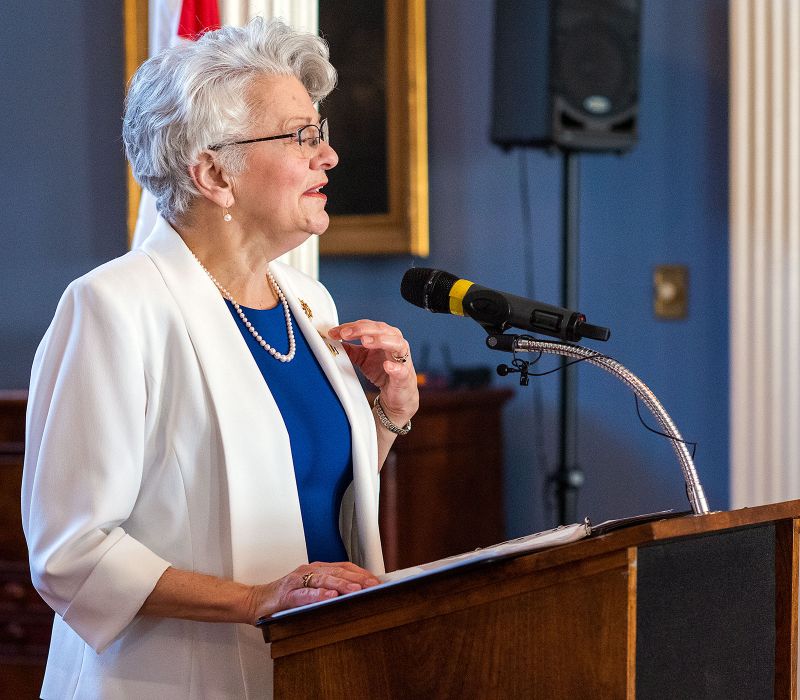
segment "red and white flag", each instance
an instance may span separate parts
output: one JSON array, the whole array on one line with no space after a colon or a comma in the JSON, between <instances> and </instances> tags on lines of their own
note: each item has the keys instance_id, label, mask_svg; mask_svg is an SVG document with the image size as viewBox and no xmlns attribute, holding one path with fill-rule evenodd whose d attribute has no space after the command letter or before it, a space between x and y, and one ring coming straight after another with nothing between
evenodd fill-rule
<instances>
[{"instance_id":1,"label":"red and white flag","mask_svg":"<svg viewBox=\"0 0 800 700\"><path fill-rule=\"evenodd\" d=\"M150 57L165 48L177 45L182 42L195 40L205 32L221 27L218 0L149 0L149 26L148 39ZM132 248L138 247L150 233L155 223L157 216L154 197L149 191L143 188L141 194L138 216L132 243Z\"/></svg>"}]
</instances>

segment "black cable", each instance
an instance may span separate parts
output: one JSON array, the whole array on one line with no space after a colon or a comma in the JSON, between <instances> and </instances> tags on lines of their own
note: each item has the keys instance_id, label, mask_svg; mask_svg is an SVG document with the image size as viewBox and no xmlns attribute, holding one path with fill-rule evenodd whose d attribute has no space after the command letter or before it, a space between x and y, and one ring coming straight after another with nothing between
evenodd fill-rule
<instances>
[{"instance_id":1,"label":"black cable","mask_svg":"<svg viewBox=\"0 0 800 700\"><path fill-rule=\"evenodd\" d=\"M567 367L584 361L589 359L593 359L597 357L611 359L604 355L598 354L593 356L590 358L579 358L564 362L556 368L542 372L528 372L529 376L534 376L541 377L561 371ZM529 362L533 364L541 359L542 353L540 355L536 360Z\"/></svg>"},{"instance_id":2,"label":"black cable","mask_svg":"<svg viewBox=\"0 0 800 700\"><path fill-rule=\"evenodd\" d=\"M660 436L665 437L676 442L682 443L691 447L691 456L693 460L694 458L697 446L697 442L684 440L672 435L660 431L648 426L641 415L639 397L634 393L634 397L636 405L637 414L641 423L647 430Z\"/></svg>"},{"instance_id":3,"label":"black cable","mask_svg":"<svg viewBox=\"0 0 800 700\"><path fill-rule=\"evenodd\" d=\"M526 292L530 298L535 298L534 276L533 265L533 228L532 224L528 169L525 149L519 149L519 180L523 237L523 254Z\"/></svg>"},{"instance_id":4,"label":"black cable","mask_svg":"<svg viewBox=\"0 0 800 700\"><path fill-rule=\"evenodd\" d=\"M520 200L522 227L522 257L524 265L525 289L528 298L536 298L534 268L533 264L534 256L533 245L534 235L531 211L530 191L527 150L521 147L518 151L518 164ZM543 439L544 433L544 410L542 394L538 386L533 386L533 421L538 430L534 431L533 440L534 453L537 464L543 469L546 475L551 472ZM554 513L555 505L551 498L549 485L550 479L546 477L542 493L546 522L550 522Z\"/></svg>"},{"instance_id":5,"label":"black cable","mask_svg":"<svg viewBox=\"0 0 800 700\"><path fill-rule=\"evenodd\" d=\"M634 391L634 396L637 414L638 418L645 429L657 435L664 437L677 443L683 444L691 448L691 457L694 459L698 443L695 441L688 441L658 430L649 426L641 415L638 395ZM529 376L541 377L558 372L569 366L591 359L605 359L614 360L609 356L595 352L591 356L574 359L563 363L553 369L543 372L534 372L526 371L525 373ZM533 360L529 361L513 359L512 365L518 369L517 362L526 362L529 364L536 364L543 356L543 352L538 350L538 356ZM532 339L527 336L522 336L523 339Z\"/></svg>"}]
</instances>

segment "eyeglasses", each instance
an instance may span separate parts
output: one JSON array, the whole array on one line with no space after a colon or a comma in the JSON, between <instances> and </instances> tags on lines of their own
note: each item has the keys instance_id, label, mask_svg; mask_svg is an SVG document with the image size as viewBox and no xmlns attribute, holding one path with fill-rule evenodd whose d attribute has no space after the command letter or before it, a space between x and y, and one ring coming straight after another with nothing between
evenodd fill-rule
<instances>
[{"instance_id":1,"label":"eyeglasses","mask_svg":"<svg viewBox=\"0 0 800 700\"><path fill-rule=\"evenodd\" d=\"M213 145L208 148L211 150L217 150L226 146L239 145L268 141L284 139L291 139L299 145L301 152L304 157L313 157L316 153L321 141L329 143L329 128L327 119L322 119L319 125L312 124L306 125L300 128L295 132L291 133Z\"/></svg>"}]
</instances>

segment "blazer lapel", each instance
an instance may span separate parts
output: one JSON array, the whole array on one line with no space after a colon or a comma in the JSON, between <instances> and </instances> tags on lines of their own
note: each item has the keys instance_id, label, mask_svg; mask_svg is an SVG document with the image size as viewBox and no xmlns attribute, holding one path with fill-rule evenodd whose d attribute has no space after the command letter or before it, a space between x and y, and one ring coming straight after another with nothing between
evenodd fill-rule
<instances>
[{"instance_id":1,"label":"blazer lapel","mask_svg":"<svg viewBox=\"0 0 800 700\"><path fill-rule=\"evenodd\" d=\"M307 559L304 535L288 434L280 412L222 297L179 236L160 216L155 229L142 248L158 268L169 291L180 309L210 393L210 409L216 413L224 452L230 506L233 571L236 581L256 583L287 573Z\"/></svg>"}]
</instances>

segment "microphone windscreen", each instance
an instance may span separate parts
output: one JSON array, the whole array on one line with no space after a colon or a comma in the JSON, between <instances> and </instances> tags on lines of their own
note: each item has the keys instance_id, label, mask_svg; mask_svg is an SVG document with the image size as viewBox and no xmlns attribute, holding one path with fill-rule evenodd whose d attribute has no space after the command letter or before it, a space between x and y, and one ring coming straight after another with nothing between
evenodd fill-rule
<instances>
[{"instance_id":1,"label":"microphone windscreen","mask_svg":"<svg viewBox=\"0 0 800 700\"><path fill-rule=\"evenodd\" d=\"M401 282L401 295L408 302L422 308L433 312L450 313L449 293L458 278L452 274L439 270L427 268L411 268L405 273Z\"/></svg>"}]
</instances>

